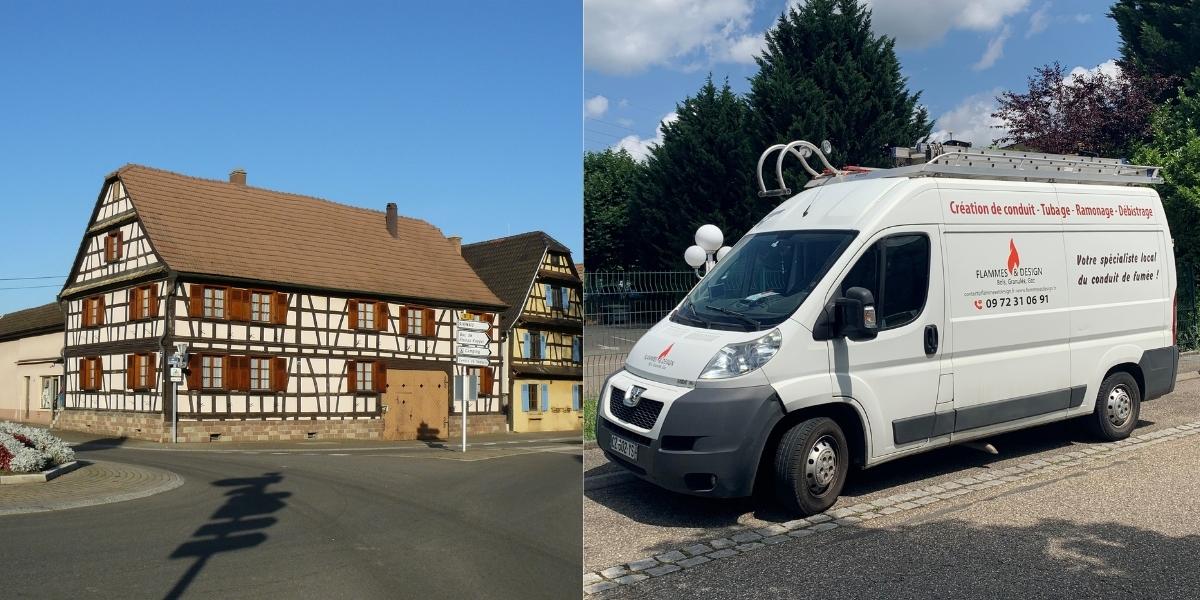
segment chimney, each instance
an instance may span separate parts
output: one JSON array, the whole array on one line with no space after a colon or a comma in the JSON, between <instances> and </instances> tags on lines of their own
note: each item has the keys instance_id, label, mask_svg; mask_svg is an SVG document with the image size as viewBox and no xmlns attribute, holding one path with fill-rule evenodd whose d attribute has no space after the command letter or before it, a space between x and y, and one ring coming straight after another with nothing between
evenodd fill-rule
<instances>
[{"instance_id":1,"label":"chimney","mask_svg":"<svg viewBox=\"0 0 1200 600\"><path fill-rule=\"evenodd\" d=\"M398 220L397 207L396 203L388 203L386 207L386 226L389 233L393 238L398 238Z\"/></svg>"},{"instance_id":2,"label":"chimney","mask_svg":"<svg viewBox=\"0 0 1200 600\"><path fill-rule=\"evenodd\" d=\"M447 239L449 240L455 250L457 254L461 255L461 246L462 236L449 236Z\"/></svg>"},{"instance_id":3,"label":"chimney","mask_svg":"<svg viewBox=\"0 0 1200 600\"><path fill-rule=\"evenodd\" d=\"M246 179L247 175L245 169L238 167L231 171L229 175L229 179L230 183L246 186Z\"/></svg>"}]
</instances>

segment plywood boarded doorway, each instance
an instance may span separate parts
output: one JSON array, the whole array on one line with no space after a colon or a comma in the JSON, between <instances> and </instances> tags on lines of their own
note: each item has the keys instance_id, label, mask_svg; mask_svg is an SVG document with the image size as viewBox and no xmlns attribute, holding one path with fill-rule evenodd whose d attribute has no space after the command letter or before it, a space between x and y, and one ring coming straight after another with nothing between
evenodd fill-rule
<instances>
[{"instance_id":1,"label":"plywood boarded doorway","mask_svg":"<svg viewBox=\"0 0 1200 600\"><path fill-rule=\"evenodd\" d=\"M442 371L425 371L388 369L387 374L387 390L382 397L385 406L383 439L394 440L431 440L446 439L449 410L449 387L447 374Z\"/></svg>"}]
</instances>

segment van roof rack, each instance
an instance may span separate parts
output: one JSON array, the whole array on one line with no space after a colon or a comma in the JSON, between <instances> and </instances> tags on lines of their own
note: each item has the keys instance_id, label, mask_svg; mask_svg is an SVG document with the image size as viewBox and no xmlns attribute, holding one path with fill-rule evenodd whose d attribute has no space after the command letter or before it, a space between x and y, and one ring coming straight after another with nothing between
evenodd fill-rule
<instances>
[{"instance_id":1,"label":"van roof rack","mask_svg":"<svg viewBox=\"0 0 1200 600\"><path fill-rule=\"evenodd\" d=\"M832 167L825 156L829 149L828 143L822 144L824 151L808 142L802 140L771 146L761 155L758 164L759 197L791 196L793 192L783 183L782 160L790 153L798 158L812 179L804 187L810 187L863 179L909 177L945 177L998 180L1033 181L1117 185L1150 185L1163 182L1157 166L1132 165L1122 159L1093 157L995 149L972 149L968 146L942 144L933 142L917 144L916 148L896 147L891 150L897 166L893 168L873 168L851 167L841 170ZM778 150L779 154L776 161L776 178L779 188L767 190L764 183L762 167L767 157ZM825 170L818 173L806 159L815 153Z\"/></svg>"}]
</instances>

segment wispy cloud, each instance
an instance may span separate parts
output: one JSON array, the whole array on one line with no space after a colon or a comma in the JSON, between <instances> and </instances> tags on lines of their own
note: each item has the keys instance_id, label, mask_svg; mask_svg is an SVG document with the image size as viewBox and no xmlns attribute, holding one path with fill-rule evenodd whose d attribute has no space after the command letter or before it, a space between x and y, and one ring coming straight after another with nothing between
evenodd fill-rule
<instances>
[{"instance_id":1,"label":"wispy cloud","mask_svg":"<svg viewBox=\"0 0 1200 600\"><path fill-rule=\"evenodd\" d=\"M977 71L984 70L992 67L1003 55L1004 46L1011 33L1010 27L1005 25L999 34L990 40L982 56L976 63L972 65L972 69Z\"/></svg>"},{"instance_id":2,"label":"wispy cloud","mask_svg":"<svg viewBox=\"0 0 1200 600\"><path fill-rule=\"evenodd\" d=\"M585 116L593 118L598 118L604 115L607 111L609 107L609 101L604 95L597 95L585 100L584 105Z\"/></svg>"}]
</instances>

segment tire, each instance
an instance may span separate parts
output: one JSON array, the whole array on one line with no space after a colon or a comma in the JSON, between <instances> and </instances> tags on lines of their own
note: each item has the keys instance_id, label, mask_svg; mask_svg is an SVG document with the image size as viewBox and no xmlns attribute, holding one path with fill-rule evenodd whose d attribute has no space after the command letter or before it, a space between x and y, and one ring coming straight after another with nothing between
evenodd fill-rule
<instances>
[{"instance_id":1,"label":"tire","mask_svg":"<svg viewBox=\"0 0 1200 600\"><path fill-rule=\"evenodd\" d=\"M820 417L803 421L795 425L782 436L777 447L774 462L774 486L776 497L786 510L805 516L822 512L834 504L841 492L849 469L849 450L844 433L833 419Z\"/></svg>"},{"instance_id":2,"label":"tire","mask_svg":"<svg viewBox=\"0 0 1200 600\"><path fill-rule=\"evenodd\" d=\"M1104 441L1117 441L1127 438L1135 428L1140 414L1140 390L1134 376L1122 371L1113 373L1104 380L1099 389L1093 414L1086 418L1087 425L1093 435Z\"/></svg>"}]
</instances>

